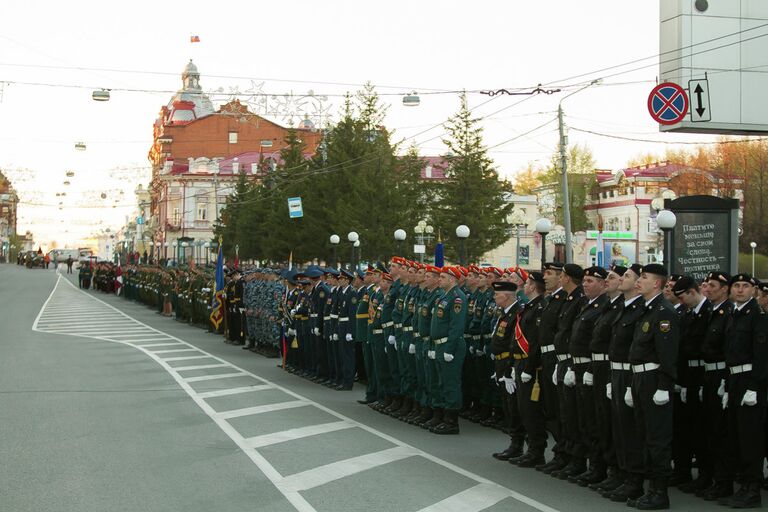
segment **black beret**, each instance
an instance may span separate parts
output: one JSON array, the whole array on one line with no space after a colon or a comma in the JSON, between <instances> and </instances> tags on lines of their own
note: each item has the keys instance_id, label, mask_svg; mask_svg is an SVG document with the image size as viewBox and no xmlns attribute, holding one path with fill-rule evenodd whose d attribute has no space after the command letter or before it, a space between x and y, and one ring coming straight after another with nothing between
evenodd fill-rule
<instances>
[{"instance_id":1,"label":"black beret","mask_svg":"<svg viewBox=\"0 0 768 512\"><path fill-rule=\"evenodd\" d=\"M544 270L551 270L562 271L564 267L562 263L558 262L548 262L543 264L545 265L543 266Z\"/></svg>"},{"instance_id":2,"label":"black beret","mask_svg":"<svg viewBox=\"0 0 768 512\"><path fill-rule=\"evenodd\" d=\"M643 270L643 266L639 264L635 263L630 266L630 267L626 270L631 271L639 277Z\"/></svg>"},{"instance_id":3,"label":"black beret","mask_svg":"<svg viewBox=\"0 0 768 512\"><path fill-rule=\"evenodd\" d=\"M580 266L576 264L564 264L563 269L564 273L568 276L577 279L582 279L584 276L584 269Z\"/></svg>"},{"instance_id":4,"label":"black beret","mask_svg":"<svg viewBox=\"0 0 768 512\"><path fill-rule=\"evenodd\" d=\"M542 272L534 271L533 271L529 273L529 279L533 281L538 283L545 284L544 276Z\"/></svg>"},{"instance_id":5,"label":"black beret","mask_svg":"<svg viewBox=\"0 0 768 512\"><path fill-rule=\"evenodd\" d=\"M625 267L620 265L613 265L610 270L620 276L623 276L626 271L629 270Z\"/></svg>"},{"instance_id":6,"label":"black beret","mask_svg":"<svg viewBox=\"0 0 768 512\"><path fill-rule=\"evenodd\" d=\"M720 271L712 271L708 273L706 280L715 280L720 282L726 284L726 285L730 283L731 277L728 273Z\"/></svg>"},{"instance_id":7,"label":"black beret","mask_svg":"<svg viewBox=\"0 0 768 512\"><path fill-rule=\"evenodd\" d=\"M683 277L685 277L681 274L670 274L668 280L671 281L675 282L679 280Z\"/></svg>"},{"instance_id":8,"label":"black beret","mask_svg":"<svg viewBox=\"0 0 768 512\"><path fill-rule=\"evenodd\" d=\"M660 276L667 277L667 270L663 265L655 263L651 263L643 266L641 272L646 273L652 274Z\"/></svg>"},{"instance_id":9,"label":"black beret","mask_svg":"<svg viewBox=\"0 0 768 512\"><path fill-rule=\"evenodd\" d=\"M589 276L604 279L607 277L608 273L603 267L597 266L593 266L584 270L584 277Z\"/></svg>"},{"instance_id":10,"label":"black beret","mask_svg":"<svg viewBox=\"0 0 768 512\"><path fill-rule=\"evenodd\" d=\"M768 281L760 281L756 279L759 290L763 292L768 293Z\"/></svg>"},{"instance_id":11,"label":"black beret","mask_svg":"<svg viewBox=\"0 0 768 512\"><path fill-rule=\"evenodd\" d=\"M691 289L695 289L696 285L695 281L691 277L687 276L682 276L678 279L677 279L672 289L673 294L678 297L686 292Z\"/></svg>"},{"instance_id":12,"label":"black beret","mask_svg":"<svg viewBox=\"0 0 768 512\"><path fill-rule=\"evenodd\" d=\"M492 286L494 291L502 291L513 292L517 291L517 286L515 283L508 281L493 281Z\"/></svg>"},{"instance_id":13,"label":"black beret","mask_svg":"<svg viewBox=\"0 0 768 512\"><path fill-rule=\"evenodd\" d=\"M730 284L732 285L738 282L745 282L751 285L756 286L757 284L756 280L748 273L741 273L734 275L731 279Z\"/></svg>"}]
</instances>

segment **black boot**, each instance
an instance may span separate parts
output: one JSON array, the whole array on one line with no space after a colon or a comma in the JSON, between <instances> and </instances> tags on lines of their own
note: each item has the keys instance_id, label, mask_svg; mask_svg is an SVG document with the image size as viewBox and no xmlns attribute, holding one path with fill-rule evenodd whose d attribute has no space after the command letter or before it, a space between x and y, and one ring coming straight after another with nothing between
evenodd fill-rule
<instances>
[{"instance_id":1,"label":"black boot","mask_svg":"<svg viewBox=\"0 0 768 512\"><path fill-rule=\"evenodd\" d=\"M430 421L433 417L434 412L432 408L428 406L423 407L419 416L412 421L412 424L419 426L423 425Z\"/></svg>"},{"instance_id":2,"label":"black boot","mask_svg":"<svg viewBox=\"0 0 768 512\"><path fill-rule=\"evenodd\" d=\"M723 498L730 498L734 493L732 481L723 481L719 482L716 482L709 488L695 494L707 501L716 501Z\"/></svg>"},{"instance_id":3,"label":"black boot","mask_svg":"<svg viewBox=\"0 0 768 512\"><path fill-rule=\"evenodd\" d=\"M389 414L395 418L401 418L408 415L411 411L413 406L413 399L409 396L404 396L401 407L396 410L394 410Z\"/></svg>"},{"instance_id":4,"label":"black boot","mask_svg":"<svg viewBox=\"0 0 768 512\"><path fill-rule=\"evenodd\" d=\"M550 474L554 471L562 470L568 464L568 460L566 458L563 454L556 454L552 460L545 464L538 466L536 466L536 470L546 474Z\"/></svg>"},{"instance_id":5,"label":"black boot","mask_svg":"<svg viewBox=\"0 0 768 512\"><path fill-rule=\"evenodd\" d=\"M408 423L412 423L413 420L420 416L422 408L419 402L415 400L413 400L411 411L406 415L399 418Z\"/></svg>"},{"instance_id":6,"label":"black boot","mask_svg":"<svg viewBox=\"0 0 768 512\"><path fill-rule=\"evenodd\" d=\"M497 407L490 408L490 414L485 418L480 420L479 423L481 426L491 427L499 421L500 417L503 422L503 412L501 408Z\"/></svg>"},{"instance_id":7,"label":"black boot","mask_svg":"<svg viewBox=\"0 0 768 512\"><path fill-rule=\"evenodd\" d=\"M562 480L567 480L569 477L579 475L587 470L586 463L584 459L579 457L572 457L572 458L568 465L562 469L554 471L549 475Z\"/></svg>"},{"instance_id":8,"label":"black boot","mask_svg":"<svg viewBox=\"0 0 768 512\"><path fill-rule=\"evenodd\" d=\"M515 463L518 467L523 468L534 468L539 465L544 464L545 461L543 453L534 453L529 451L520 459Z\"/></svg>"},{"instance_id":9,"label":"black boot","mask_svg":"<svg viewBox=\"0 0 768 512\"><path fill-rule=\"evenodd\" d=\"M428 430L438 425L443 422L444 410L441 408L433 408L433 414L432 418L428 421L419 425L423 428Z\"/></svg>"},{"instance_id":10,"label":"black boot","mask_svg":"<svg viewBox=\"0 0 768 512\"><path fill-rule=\"evenodd\" d=\"M587 471L579 475L573 477L569 477L568 480L582 487L586 487L591 484L602 482L606 477L607 471L604 465L596 464Z\"/></svg>"},{"instance_id":11,"label":"black boot","mask_svg":"<svg viewBox=\"0 0 768 512\"><path fill-rule=\"evenodd\" d=\"M431 432L440 435L452 435L459 434L458 415L458 410L445 410L443 421L442 423L430 429Z\"/></svg>"},{"instance_id":12,"label":"black boot","mask_svg":"<svg viewBox=\"0 0 768 512\"><path fill-rule=\"evenodd\" d=\"M731 497L718 500L719 504L735 508L741 509L748 508L757 508L761 507L761 482L744 483L741 488Z\"/></svg>"},{"instance_id":13,"label":"black boot","mask_svg":"<svg viewBox=\"0 0 768 512\"><path fill-rule=\"evenodd\" d=\"M700 474L697 478L688 483L679 485L678 488L681 492L689 494L694 494L698 491L709 488L712 484L712 478L708 475L704 475Z\"/></svg>"},{"instance_id":14,"label":"black boot","mask_svg":"<svg viewBox=\"0 0 768 512\"><path fill-rule=\"evenodd\" d=\"M608 476L602 481L588 486L590 489L601 492L608 491L613 491L625 481L625 478L622 472L617 468L613 467L608 469Z\"/></svg>"},{"instance_id":15,"label":"black boot","mask_svg":"<svg viewBox=\"0 0 768 512\"><path fill-rule=\"evenodd\" d=\"M487 405L481 404L477 409L475 413L468 417L469 420L475 423L480 423L488 419L491 415L491 408Z\"/></svg>"},{"instance_id":16,"label":"black boot","mask_svg":"<svg viewBox=\"0 0 768 512\"><path fill-rule=\"evenodd\" d=\"M520 457L521 450L516 440L511 440L510 445L504 450L500 452L493 453L492 456L498 460L507 461L511 459Z\"/></svg>"},{"instance_id":17,"label":"black boot","mask_svg":"<svg viewBox=\"0 0 768 512\"><path fill-rule=\"evenodd\" d=\"M665 510L670 508L669 499L667 489L667 485L665 480L653 480L650 482L648 492L636 500L635 507L639 510ZM631 500L627 502L628 506L632 507Z\"/></svg>"},{"instance_id":18,"label":"black boot","mask_svg":"<svg viewBox=\"0 0 768 512\"><path fill-rule=\"evenodd\" d=\"M644 493L642 476L634 475L630 475L625 482L613 491L604 493L603 496L615 502L626 502L631 499L634 500L640 498Z\"/></svg>"}]
</instances>

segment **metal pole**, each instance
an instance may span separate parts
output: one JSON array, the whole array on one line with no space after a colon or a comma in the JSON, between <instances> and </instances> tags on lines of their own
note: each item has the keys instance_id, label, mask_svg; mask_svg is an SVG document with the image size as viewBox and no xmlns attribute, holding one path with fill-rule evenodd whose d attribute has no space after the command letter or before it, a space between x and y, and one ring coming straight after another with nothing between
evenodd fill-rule
<instances>
[{"instance_id":1,"label":"metal pole","mask_svg":"<svg viewBox=\"0 0 768 512\"><path fill-rule=\"evenodd\" d=\"M419 238L419 245L424 245L424 239L423 234L418 234ZM420 258L420 263L424 264L424 254L425 250L421 252L419 256Z\"/></svg>"},{"instance_id":2,"label":"metal pole","mask_svg":"<svg viewBox=\"0 0 768 512\"><path fill-rule=\"evenodd\" d=\"M752 247L752 269L751 274L754 278L755 274L755 247Z\"/></svg>"},{"instance_id":3,"label":"metal pole","mask_svg":"<svg viewBox=\"0 0 768 512\"><path fill-rule=\"evenodd\" d=\"M663 229L664 235L664 263L667 268L667 272L672 273L672 249L671 251L672 244L671 231L673 230L667 229Z\"/></svg>"},{"instance_id":4,"label":"metal pole","mask_svg":"<svg viewBox=\"0 0 768 512\"><path fill-rule=\"evenodd\" d=\"M542 242L541 259L541 268L543 272L545 266L546 260L546 238L547 234L545 233L541 233Z\"/></svg>"},{"instance_id":5,"label":"metal pole","mask_svg":"<svg viewBox=\"0 0 768 512\"><path fill-rule=\"evenodd\" d=\"M336 244L332 244L332 267L335 268L337 267L337 251Z\"/></svg>"},{"instance_id":6,"label":"metal pole","mask_svg":"<svg viewBox=\"0 0 768 512\"><path fill-rule=\"evenodd\" d=\"M562 105L558 105L558 118L560 142L561 167L562 181L562 187L564 218L565 240L565 257L566 263L572 263L571 246L571 222L570 207L567 174L567 140L565 134Z\"/></svg>"},{"instance_id":7,"label":"metal pole","mask_svg":"<svg viewBox=\"0 0 768 512\"><path fill-rule=\"evenodd\" d=\"M519 267L520 253L520 228L518 224L516 227L516 267Z\"/></svg>"},{"instance_id":8,"label":"metal pole","mask_svg":"<svg viewBox=\"0 0 768 512\"><path fill-rule=\"evenodd\" d=\"M351 258L350 262L351 268L355 269L355 250L354 243L355 242L351 243Z\"/></svg>"},{"instance_id":9,"label":"metal pole","mask_svg":"<svg viewBox=\"0 0 768 512\"><path fill-rule=\"evenodd\" d=\"M466 266L466 245L465 247L466 242L464 238L460 238L460 265L462 266Z\"/></svg>"}]
</instances>

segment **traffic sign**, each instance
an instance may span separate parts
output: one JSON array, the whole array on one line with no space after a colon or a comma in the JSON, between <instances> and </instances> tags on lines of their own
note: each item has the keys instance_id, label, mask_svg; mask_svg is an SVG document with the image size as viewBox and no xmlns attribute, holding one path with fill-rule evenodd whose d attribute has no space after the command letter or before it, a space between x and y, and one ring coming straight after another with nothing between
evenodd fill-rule
<instances>
[{"instance_id":1,"label":"traffic sign","mask_svg":"<svg viewBox=\"0 0 768 512\"><path fill-rule=\"evenodd\" d=\"M690 80L688 83L688 93L692 101L691 110L691 122L706 122L711 120L711 114L709 94L708 79L702 79L700 80Z\"/></svg>"},{"instance_id":2,"label":"traffic sign","mask_svg":"<svg viewBox=\"0 0 768 512\"><path fill-rule=\"evenodd\" d=\"M144 223L144 218L141 216L140 216L136 218L136 224L139 225L143 225Z\"/></svg>"},{"instance_id":3,"label":"traffic sign","mask_svg":"<svg viewBox=\"0 0 768 512\"><path fill-rule=\"evenodd\" d=\"M652 118L659 123L665 125L670 125L678 123L684 119L688 111L689 104L688 97L684 89L677 84L671 82L667 82L658 85L652 90L648 98L648 109Z\"/></svg>"},{"instance_id":4,"label":"traffic sign","mask_svg":"<svg viewBox=\"0 0 768 512\"><path fill-rule=\"evenodd\" d=\"M289 218L299 218L303 217L303 209L301 199L300 197L295 197L291 198L288 198Z\"/></svg>"}]
</instances>

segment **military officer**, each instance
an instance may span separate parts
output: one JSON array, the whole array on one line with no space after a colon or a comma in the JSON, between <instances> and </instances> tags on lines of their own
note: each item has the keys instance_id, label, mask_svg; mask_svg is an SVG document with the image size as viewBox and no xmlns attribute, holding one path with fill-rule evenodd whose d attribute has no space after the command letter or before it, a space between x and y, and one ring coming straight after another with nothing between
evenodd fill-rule
<instances>
[{"instance_id":1,"label":"military officer","mask_svg":"<svg viewBox=\"0 0 768 512\"><path fill-rule=\"evenodd\" d=\"M338 354L340 365L340 372L339 383L335 389L340 390L352 390L355 376L355 349L354 345L355 327L355 317L357 310L357 291L352 288L351 283L354 275L346 269L341 269L339 277L337 334Z\"/></svg>"},{"instance_id":2,"label":"military officer","mask_svg":"<svg viewBox=\"0 0 768 512\"><path fill-rule=\"evenodd\" d=\"M417 361L421 361L416 370L422 373L423 391L421 406L421 414L412 420L412 424L416 424L424 428L429 428L442 422L442 403L431 334L433 314L435 310L435 305L442 297L444 293L439 284L440 268L428 264L424 270L424 290L417 306L419 312L418 327L418 336L415 336Z\"/></svg>"},{"instance_id":3,"label":"military officer","mask_svg":"<svg viewBox=\"0 0 768 512\"><path fill-rule=\"evenodd\" d=\"M366 378L366 390L364 398L357 402L365 405L376 402L377 394L376 376L373 366L371 342L368 335L369 326L373 319L369 316L370 299L375 291L374 273L375 274L374 268L369 266L362 277L363 282L358 291L358 302L356 312L356 333L355 342L360 345L362 351L363 361Z\"/></svg>"}]
</instances>

